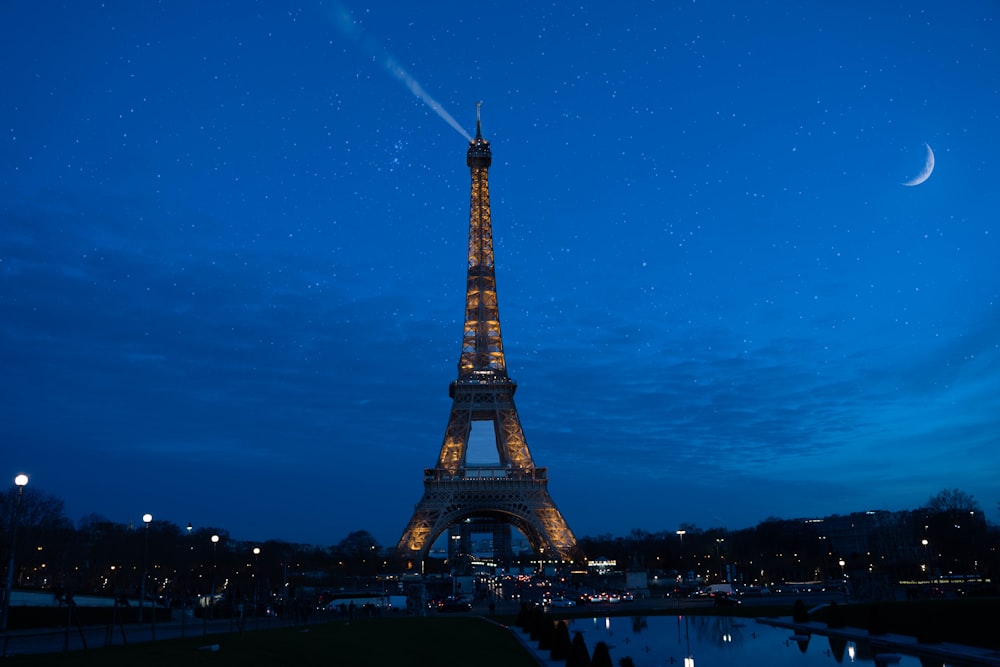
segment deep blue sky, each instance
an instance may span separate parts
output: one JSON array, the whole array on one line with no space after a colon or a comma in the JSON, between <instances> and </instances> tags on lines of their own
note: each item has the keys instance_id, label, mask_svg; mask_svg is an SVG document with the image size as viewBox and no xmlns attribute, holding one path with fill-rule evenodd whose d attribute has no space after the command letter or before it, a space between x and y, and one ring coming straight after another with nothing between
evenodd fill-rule
<instances>
[{"instance_id":1,"label":"deep blue sky","mask_svg":"<svg viewBox=\"0 0 1000 667\"><path fill-rule=\"evenodd\" d=\"M478 100L494 155L490 176L502 331L521 418L535 462L549 469L551 494L576 535L753 525L766 518L917 508L944 487L965 490L998 522L1000 457L1000 10L995 2L631 2L627 3L449 2L42 2L23 0L0 4L0 474L30 473L31 483L64 499L73 520L92 512L126 523L148 512L176 523L227 528L236 538L333 544L359 528L394 546L422 493L423 468L434 465L445 430L462 331L469 196L466 139L413 90L423 91L472 133ZM935 171L921 186L903 186L925 166L925 141L935 151Z\"/></svg>"}]
</instances>

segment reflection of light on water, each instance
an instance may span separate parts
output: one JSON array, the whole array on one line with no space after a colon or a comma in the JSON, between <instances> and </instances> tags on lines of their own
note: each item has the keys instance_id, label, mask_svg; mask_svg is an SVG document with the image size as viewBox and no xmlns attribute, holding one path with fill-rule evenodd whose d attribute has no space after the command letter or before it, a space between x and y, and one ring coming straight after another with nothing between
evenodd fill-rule
<instances>
[{"instance_id":1,"label":"reflection of light on water","mask_svg":"<svg viewBox=\"0 0 1000 667\"><path fill-rule=\"evenodd\" d=\"M848 655L851 662L855 662L856 652L856 644L852 641L848 641Z\"/></svg>"},{"instance_id":2,"label":"reflection of light on water","mask_svg":"<svg viewBox=\"0 0 1000 667\"><path fill-rule=\"evenodd\" d=\"M694 658L689 656L684 658L684 667L694 667Z\"/></svg>"},{"instance_id":3,"label":"reflection of light on water","mask_svg":"<svg viewBox=\"0 0 1000 667\"><path fill-rule=\"evenodd\" d=\"M723 633L721 637L721 641L724 643L731 643L732 641L732 635L729 633Z\"/></svg>"},{"instance_id":4,"label":"reflection of light on water","mask_svg":"<svg viewBox=\"0 0 1000 667\"><path fill-rule=\"evenodd\" d=\"M610 630L610 621L611 621L610 617L605 617L605 628L606 630Z\"/></svg>"}]
</instances>

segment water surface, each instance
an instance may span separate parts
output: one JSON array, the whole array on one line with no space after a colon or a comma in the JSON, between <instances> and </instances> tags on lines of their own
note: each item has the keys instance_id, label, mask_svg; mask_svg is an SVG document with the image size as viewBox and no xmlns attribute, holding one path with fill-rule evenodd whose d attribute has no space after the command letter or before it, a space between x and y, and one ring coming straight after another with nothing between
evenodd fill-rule
<instances>
[{"instance_id":1,"label":"water surface","mask_svg":"<svg viewBox=\"0 0 1000 667\"><path fill-rule=\"evenodd\" d=\"M635 616L570 619L568 628L571 636L581 631L591 654L597 642L603 641L609 646L613 664L618 665L622 657L631 657L637 667L685 666L685 658L692 658L694 667L834 667L838 665L865 667L876 665L875 655L885 657L888 651L875 651L867 641L854 642L816 634L810 636L796 635L794 631L759 623L752 619L710 616ZM944 664L940 660L922 661L917 657L895 654L899 659L888 667L939 667Z\"/></svg>"}]
</instances>

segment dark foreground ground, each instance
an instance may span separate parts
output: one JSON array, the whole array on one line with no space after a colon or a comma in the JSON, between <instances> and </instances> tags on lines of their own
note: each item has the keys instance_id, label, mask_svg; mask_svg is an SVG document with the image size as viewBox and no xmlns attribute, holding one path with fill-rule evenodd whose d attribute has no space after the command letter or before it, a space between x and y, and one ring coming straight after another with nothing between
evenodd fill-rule
<instances>
[{"instance_id":1,"label":"dark foreground ground","mask_svg":"<svg viewBox=\"0 0 1000 667\"><path fill-rule=\"evenodd\" d=\"M35 666L72 665L76 667L134 665L196 667L200 665L232 666L335 665L382 667L414 665L498 667L535 667L539 664L532 650L509 628L517 625L519 604L514 602L498 604L492 613L486 604L477 605L471 612L410 617L347 619L317 618L310 624L236 631L225 621L203 634L188 625L186 638L169 638L177 623L158 625L157 641L141 640L141 634L131 628L127 646L118 638L114 646L104 647L104 629L92 628L87 650L64 651L65 634L54 632L48 635L48 653L28 655L26 639L20 635L0 636L0 642L7 642L6 664ZM866 636L882 634L908 635L930 645L946 641L1000 651L1000 636L996 626L1000 613L1000 599L934 600L873 604L851 603L821 595L793 597L749 598L737 607L716 608L708 601L653 599L613 605L603 604L556 610L559 617L626 615L718 614L791 620L796 598L811 610L808 621L827 627L843 627Z\"/></svg>"},{"instance_id":2,"label":"dark foreground ground","mask_svg":"<svg viewBox=\"0 0 1000 667\"><path fill-rule=\"evenodd\" d=\"M479 667L537 667L537 661L513 633L478 616L429 616L338 621L236 634L225 633L182 639L173 639L61 653L7 657L3 664L39 667L70 665L77 667L164 667L168 666L195 667L210 665L217 667L352 666L365 667L433 665L440 667L464 667L473 663Z\"/></svg>"}]
</instances>

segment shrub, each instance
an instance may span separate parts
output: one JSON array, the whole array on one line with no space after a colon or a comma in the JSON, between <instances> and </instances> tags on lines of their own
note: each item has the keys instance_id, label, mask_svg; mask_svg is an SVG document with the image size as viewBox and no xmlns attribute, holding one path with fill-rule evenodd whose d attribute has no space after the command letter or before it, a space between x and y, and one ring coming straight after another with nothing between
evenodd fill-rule
<instances>
[{"instance_id":1,"label":"shrub","mask_svg":"<svg viewBox=\"0 0 1000 667\"><path fill-rule=\"evenodd\" d=\"M591 667L591 662L589 653L582 635L579 631L574 634L569 656L566 662L566 667Z\"/></svg>"},{"instance_id":2,"label":"shrub","mask_svg":"<svg viewBox=\"0 0 1000 667\"><path fill-rule=\"evenodd\" d=\"M842 609L837 603L836 601L832 601L827 611L827 628L843 628L845 624Z\"/></svg>"},{"instance_id":3,"label":"shrub","mask_svg":"<svg viewBox=\"0 0 1000 667\"><path fill-rule=\"evenodd\" d=\"M943 641L942 625L936 620L927 616L918 616L916 636L918 642L926 644L937 644Z\"/></svg>"},{"instance_id":4,"label":"shrub","mask_svg":"<svg viewBox=\"0 0 1000 667\"><path fill-rule=\"evenodd\" d=\"M529 633L530 639L537 642L541 638L543 630L543 625L546 621L544 614L540 608L536 607L532 607L528 612L527 619L527 625L526 629Z\"/></svg>"},{"instance_id":5,"label":"shrub","mask_svg":"<svg viewBox=\"0 0 1000 667\"><path fill-rule=\"evenodd\" d=\"M591 667L613 667L613 663L610 656L608 645L604 641L599 641L595 646L591 662Z\"/></svg>"},{"instance_id":6,"label":"shrub","mask_svg":"<svg viewBox=\"0 0 1000 667\"><path fill-rule=\"evenodd\" d=\"M553 644L555 633L555 627L553 622L548 616L543 614L539 622L539 627L538 648L542 650L550 650Z\"/></svg>"},{"instance_id":7,"label":"shrub","mask_svg":"<svg viewBox=\"0 0 1000 667\"><path fill-rule=\"evenodd\" d=\"M553 639L550 651L550 658L553 660L563 661L567 659L569 655L571 645L571 641L566 621L559 621L555 626Z\"/></svg>"},{"instance_id":8,"label":"shrub","mask_svg":"<svg viewBox=\"0 0 1000 667\"><path fill-rule=\"evenodd\" d=\"M875 603L870 606L867 628L870 635L885 635L888 631L888 621L884 610L881 604Z\"/></svg>"}]
</instances>

